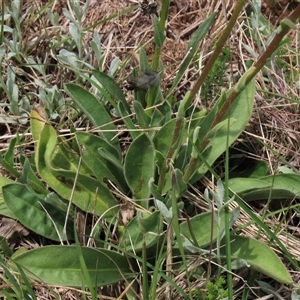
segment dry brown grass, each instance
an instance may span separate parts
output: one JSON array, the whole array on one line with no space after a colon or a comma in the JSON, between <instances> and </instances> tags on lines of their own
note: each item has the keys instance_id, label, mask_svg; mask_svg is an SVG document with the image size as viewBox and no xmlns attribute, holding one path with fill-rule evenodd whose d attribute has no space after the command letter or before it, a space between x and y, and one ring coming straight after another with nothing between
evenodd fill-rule
<instances>
[{"instance_id":1,"label":"dry brown grass","mask_svg":"<svg viewBox=\"0 0 300 300\"><path fill-rule=\"evenodd\" d=\"M299 97L299 90L294 83L299 80L271 63L265 74L260 74L256 79L257 92L255 96L256 102L252 119L243 135L239 138L238 143L246 145L249 150L243 155L250 158L268 162L270 173L276 173L283 162L275 154L256 140L261 140L278 153L291 166L299 170L300 162L300 116ZM151 63L154 48L153 43L153 29L151 16L143 15L140 8L102 23L103 19L108 19L113 15L139 4L139 0L110 0L100 1L90 0L90 6L83 18L83 28L89 28L84 40L84 54L90 53L90 43L93 29L100 33L103 48L108 52L101 68L106 72L113 58L119 57L123 63L117 80L121 83L138 63L139 48L144 46ZM175 0L171 2L170 11L166 33L167 36L161 58L164 66L163 91L171 86L180 64L184 57L189 39L199 24L213 12L218 12L217 18L209 33L199 46L199 60L185 74L176 93L179 101L192 86L213 48L212 42L216 40L230 17L233 8L232 1ZM22 43L28 54L38 58L48 66L46 69L49 85L57 84L62 89L64 83L74 80L73 73L57 64L57 53L53 53L53 49L58 51L59 47L50 46L49 41L56 40L58 36L67 36L69 21L62 14L62 8L69 8L69 1L56 0L48 9L42 10L50 2L45 0L25 0L22 7L23 13L31 9L23 23L22 34ZM228 42L232 55L227 72L237 78L247 69L246 62L254 57L244 49L243 44L258 52L257 41L249 39L244 30L248 23L246 9L241 16ZM278 237L286 246L292 256L299 257L299 243L298 216L292 215L285 217L285 224L281 224L282 220L281 215L276 215L265 220L274 230L280 227ZM26 64L26 58L24 54L23 63L15 60L9 62L20 70L24 90L20 93L29 93L37 90L36 80L41 77L31 66ZM284 16L288 15L296 1L280 1L279 5L271 5L264 0L264 12L274 25ZM299 77L299 53L294 49L300 49L299 28L291 35L292 41L289 51L282 56L285 66L291 70L298 68ZM5 151L13 134L26 131L26 126L20 125L1 124L1 151ZM53 291L60 295L61 299L81 299L81 291L54 287ZM55 27L51 25L46 14L48 10L59 13L59 26ZM55 299L48 290L37 284L36 289L41 299ZM256 237L258 229L254 223L243 229L243 235ZM106 292L112 296L102 296L98 299L120 299L112 293L123 288L119 286ZM176 278L178 285L187 288L184 275L179 274ZM242 214L236 225L240 226L251 221L246 215ZM198 268L204 261L199 263L200 258L196 258L191 261L191 269L194 263ZM252 208L258 215L264 209L264 205ZM205 106L205 100L198 98L194 105ZM98 67L93 56L86 61L93 66ZM206 179L205 185L214 187L214 180ZM204 286L203 278L193 284L198 287ZM194 191L189 198L201 196L199 191ZM165 299L164 290L160 290L159 299ZM295 282L299 282L299 274L292 274ZM237 284L241 281L245 285L241 276L236 276ZM82 120L77 121L77 127L82 126ZM8 20L6 25L12 25L12 20ZM207 211L205 205L198 208ZM228 87L232 86L233 82L228 81ZM282 296L289 291L282 290ZM268 37L261 37L262 42ZM0 102L8 101L5 97ZM5 63L2 68L7 69ZM194 201L199 206L199 201Z\"/></svg>"}]
</instances>

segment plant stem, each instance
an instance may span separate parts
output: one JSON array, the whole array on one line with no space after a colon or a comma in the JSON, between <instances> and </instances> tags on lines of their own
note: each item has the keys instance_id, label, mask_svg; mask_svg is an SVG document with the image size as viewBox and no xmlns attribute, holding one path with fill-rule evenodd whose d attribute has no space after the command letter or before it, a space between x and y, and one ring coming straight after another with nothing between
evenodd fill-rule
<instances>
[{"instance_id":1,"label":"plant stem","mask_svg":"<svg viewBox=\"0 0 300 300\"><path fill-rule=\"evenodd\" d=\"M149 299L148 294L149 296L148 278L147 265L147 248L145 240L145 235L143 239L144 239L142 247L142 267L143 277L142 279L143 299L147 300Z\"/></svg>"},{"instance_id":2,"label":"plant stem","mask_svg":"<svg viewBox=\"0 0 300 300\"><path fill-rule=\"evenodd\" d=\"M176 144L178 140L180 135L180 131L183 123L183 119L181 118L177 118L176 121L173 133L173 136L172 141L170 147L168 151L161 170L160 175L158 182L158 192L160 192L161 193L164 186L165 181L167 172L169 168L168 166L169 164L170 159L171 160L176 149Z\"/></svg>"},{"instance_id":3,"label":"plant stem","mask_svg":"<svg viewBox=\"0 0 300 300\"><path fill-rule=\"evenodd\" d=\"M224 45L227 40L229 36L231 31L236 23L236 21L242 9L246 2L246 0L242 0L244 1L237 1L237 3L230 19L225 29L222 33L218 41L217 41L215 49L208 61L199 78L192 89L190 95L188 102L188 105L191 105L192 100L194 99L199 90L208 74L212 68L213 65L218 58L223 49Z\"/></svg>"},{"instance_id":4,"label":"plant stem","mask_svg":"<svg viewBox=\"0 0 300 300\"><path fill-rule=\"evenodd\" d=\"M207 132L211 130L219 123L220 123L228 112L232 104L243 90L263 67L266 63L268 59L272 54L278 47L284 36L288 33L291 28L288 23L295 23L300 16L300 3L289 17L289 21L283 21L281 22L276 34L272 41L269 45L266 50L259 58L255 64L241 77L239 81L235 86L232 92L226 100L218 112L212 124ZM183 177L186 183L195 170L198 158L192 158ZM198 86L198 83L202 77L203 72L192 90L188 102L194 98L197 91L196 86ZM206 138L204 138L199 148L201 154L210 141ZM242 0L237 3L241 4ZM226 28L224 32L228 29ZM213 56L216 50L212 55Z\"/></svg>"},{"instance_id":5,"label":"plant stem","mask_svg":"<svg viewBox=\"0 0 300 300\"><path fill-rule=\"evenodd\" d=\"M233 91L225 102L216 116L216 117L210 128L211 129L217 124L222 121L227 112L228 112L231 105L241 92L264 66L269 58L278 47L281 41L291 28L286 23L282 21L278 29L277 28L277 33L269 45L266 50L259 58L255 64L241 77L239 81L235 86ZM290 16L289 19L294 24L300 16L300 3Z\"/></svg>"},{"instance_id":6,"label":"plant stem","mask_svg":"<svg viewBox=\"0 0 300 300\"><path fill-rule=\"evenodd\" d=\"M170 0L165 0L163 1L162 2L162 6L160 14L160 27L163 32L165 29L166 24L168 16L169 8L170 4ZM153 70L157 70L158 69L160 56L161 50L163 48L155 46L155 49L153 58L152 67Z\"/></svg>"},{"instance_id":7,"label":"plant stem","mask_svg":"<svg viewBox=\"0 0 300 300\"><path fill-rule=\"evenodd\" d=\"M162 32L164 32L168 16L169 8L170 4L170 0L164 0L163 2L162 0L162 5L159 24ZM158 69L159 65L160 57L162 49L162 46L158 46L156 43L155 47L152 64L152 68L155 72ZM147 98L147 108L149 108L153 106L154 105L155 97L157 93L157 88L153 87L149 89L149 94ZM150 109L145 112L149 115L151 115L152 111L152 109Z\"/></svg>"},{"instance_id":8,"label":"plant stem","mask_svg":"<svg viewBox=\"0 0 300 300\"><path fill-rule=\"evenodd\" d=\"M228 130L226 143L225 162L225 188L224 203L226 204L224 208L225 216L225 238L226 258L227 278L228 296L228 300L232 300L233 298L233 285L232 274L231 253L231 249L230 228L230 213L228 205L229 197L229 189L228 185L229 175L229 138L230 118L228 118Z\"/></svg>"}]
</instances>

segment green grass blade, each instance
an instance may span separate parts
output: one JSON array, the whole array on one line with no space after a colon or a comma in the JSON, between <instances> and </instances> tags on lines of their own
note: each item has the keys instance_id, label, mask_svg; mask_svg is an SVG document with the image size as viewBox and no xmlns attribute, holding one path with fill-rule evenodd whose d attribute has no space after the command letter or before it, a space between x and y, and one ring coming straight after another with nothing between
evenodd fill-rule
<instances>
[{"instance_id":1,"label":"green grass blade","mask_svg":"<svg viewBox=\"0 0 300 300\"><path fill-rule=\"evenodd\" d=\"M34 279L48 284L72 287L81 287L83 282L83 272L77 246L47 246L17 254L9 261L9 265L16 270L15 263L22 267L26 275ZM114 283L129 278L135 277L130 268L130 263L127 257L115 252L104 249L95 249L86 247L82 247L81 252L84 259L87 270L94 286L103 286Z\"/></svg>"},{"instance_id":2,"label":"green grass blade","mask_svg":"<svg viewBox=\"0 0 300 300\"><path fill-rule=\"evenodd\" d=\"M130 113L130 109L125 97L121 89L117 83L111 77L104 73L96 70L92 72L95 77L102 85L112 96L114 98L119 102L119 101L122 102L123 105L127 112Z\"/></svg>"},{"instance_id":3,"label":"green grass blade","mask_svg":"<svg viewBox=\"0 0 300 300\"><path fill-rule=\"evenodd\" d=\"M122 102L119 102L118 105L119 112L126 127L129 132L129 133L133 140L137 138L140 134L141 133L136 130L137 128L136 126L129 115Z\"/></svg>"},{"instance_id":4,"label":"green grass blade","mask_svg":"<svg viewBox=\"0 0 300 300\"><path fill-rule=\"evenodd\" d=\"M64 235L63 231L65 220L65 215L60 211L50 204L44 201L44 195L39 195L28 189L25 185L17 184L10 184L3 187L3 196L7 205L21 223L29 229L47 238L57 241L69 239L73 239L73 233L72 224L69 223L70 227L67 227L67 236Z\"/></svg>"},{"instance_id":5,"label":"green grass blade","mask_svg":"<svg viewBox=\"0 0 300 300\"><path fill-rule=\"evenodd\" d=\"M128 149L125 159L124 166L125 177L128 184L133 194L136 199L145 199L150 196L150 192L148 186L150 179L154 177L155 167L155 151L153 143L150 139L146 134L142 134L133 141ZM142 203L143 206L146 203Z\"/></svg>"},{"instance_id":6,"label":"green grass blade","mask_svg":"<svg viewBox=\"0 0 300 300\"><path fill-rule=\"evenodd\" d=\"M277 255L273 251L269 246L264 243L257 240L246 237L233 235L231 238L231 252L232 258L240 258L245 260L249 264L251 268L264 274L276 280L281 283L287 284L289 285L293 283L291 276ZM224 253L224 246L220 248Z\"/></svg>"},{"instance_id":7,"label":"green grass blade","mask_svg":"<svg viewBox=\"0 0 300 300\"><path fill-rule=\"evenodd\" d=\"M107 140L111 144L115 146L113 147L119 148L119 141L116 137L116 128L112 121L111 117L102 103L97 100L93 95L79 85L71 84L66 84L66 89L67 91L78 106L87 116L91 121L100 131L103 138Z\"/></svg>"},{"instance_id":8,"label":"green grass blade","mask_svg":"<svg viewBox=\"0 0 300 300\"><path fill-rule=\"evenodd\" d=\"M194 56L194 55L198 49L198 44L200 40L204 38L209 29L213 22L215 17L215 13L214 13L208 17L199 27L192 36L188 44L187 51L187 53L178 71L176 76L170 89L169 89L167 94L170 95L177 85L185 72Z\"/></svg>"}]
</instances>

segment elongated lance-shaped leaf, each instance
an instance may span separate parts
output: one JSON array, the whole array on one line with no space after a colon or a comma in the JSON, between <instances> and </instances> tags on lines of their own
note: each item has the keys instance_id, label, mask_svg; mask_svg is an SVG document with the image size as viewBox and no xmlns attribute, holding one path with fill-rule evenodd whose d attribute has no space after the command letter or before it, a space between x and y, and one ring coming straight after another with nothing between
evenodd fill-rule
<instances>
[{"instance_id":1,"label":"elongated lance-shaped leaf","mask_svg":"<svg viewBox=\"0 0 300 300\"><path fill-rule=\"evenodd\" d=\"M124 177L123 170L118 151L112 146L102 138L95 135L90 134L82 132L77 132L75 135L81 150L81 153L83 160L86 164L93 172L94 176L102 183L105 179L109 179L121 190L125 193L128 191L128 188ZM105 158L100 152L100 150L108 152L110 155L110 159Z\"/></svg>"},{"instance_id":2,"label":"elongated lance-shaped leaf","mask_svg":"<svg viewBox=\"0 0 300 300\"><path fill-rule=\"evenodd\" d=\"M288 284L292 284L293 281L289 273L286 268L282 262L272 249L267 245L260 241L251 238L233 235L231 237L231 252L232 258L239 258L245 260L250 267L255 270L264 274L276 280L281 283ZM222 254L225 254L225 247L221 247Z\"/></svg>"},{"instance_id":3,"label":"elongated lance-shaped leaf","mask_svg":"<svg viewBox=\"0 0 300 300\"><path fill-rule=\"evenodd\" d=\"M157 243L161 233L162 233L163 227L162 217L161 212L157 211L147 215L138 215L132 219L126 227L124 234L121 239L120 244L123 247L128 251L141 252L143 246L146 245L148 248ZM141 226L143 226L143 230L141 230Z\"/></svg>"},{"instance_id":4,"label":"elongated lance-shaped leaf","mask_svg":"<svg viewBox=\"0 0 300 300\"><path fill-rule=\"evenodd\" d=\"M67 147L67 144L62 148L63 140L59 140L56 132L53 127L39 119L35 119L31 122L43 122L43 127L36 145L35 158L36 167L39 174L46 183L57 193L63 198L69 201L76 205L84 211L95 213L97 215L101 215L105 213L107 218L112 217L116 214L117 210L115 207L117 203L116 200L106 185L102 182L95 180L87 173L85 167L77 171L79 165L79 160L76 154L72 150ZM75 186L74 184L75 178L77 178ZM78 163L76 166L76 160Z\"/></svg>"},{"instance_id":5,"label":"elongated lance-shaped leaf","mask_svg":"<svg viewBox=\"0 0 300 300\"><path fill-rule=\"evenodd\" d=\"M31 125L31 131L33 138L34 142L38 142L37 141L44 126L47 122L47 117L45 109L41 106L37 104L34 104L31 113L30 123Z\"/></svg>"},{"instance_id":6,"label":"elongated lance-shaped leaf","mask_svg":"<svg viewBox=\"0 0 300 300\"><path fill-rule=\"evenodd\" d=\"M155 15L153 20L154 22L154 42L157 47L162 48L164 42L165 36L162 28L161 27L160 23L157 17Z\"/></svg>"},{"instance_id":7,"label":"elongated lance-shaped leaf","mask_svg":"<svg viewBox=\"0 0 300 300\"><path fill-rule=\"evenodd\" d=\"M29 229L38 234L47 238L58 241L69 239L74 239L72 222L68 222L67 233L67 237L63 232L66 215L49 203L45 202L44 195L38 195L24 185L15 183L7 185L3 188L3 195L7 205L21 223Z\"/></svg>"},{"instance_id":8,"label":"elongated lance-shaped leaf","mask_svg":"<svg viewBox=\"0 0 300 300\"><path fill-rule=\"evenodd\" d=\"M144 129L148 129L151 121L151 119L145 112L140 102L136 101L133 101L133 105L135 113L136 113L136 117L138 121L139 126Z\"/></svg>"},{"instance_id":9,"label":"elongated lance-shaped leaf","mask_svg":"<svg viewBox=\"0 0 300 300\"><path fill-rule=\"evenodd\" d=\"M199 150L201 142L206 138L209 142L203 152L198 154L201 159L197 159L196 164L193 168L194 172L195 172L191 179L191 173L189 176L187 170L185 171L184 178L186 182L188 181L195 182L205 174L209 168L220 155L226 151L227 138L228 136L228 147L235 141L245 128L251 118L254 100L254 90L255 92L254 82L252 81L246 87L235 101L231 105L230 111L218 125L210 130L209 129L214 120L215 116L218 111L218 102L203 120L200 124L201 129L199 132L198 140L196 145ZM220 101L224 100L221 96Z\"/></svg>"},{"instance_id":10,"label":"elongated lance-shaped leaf","mask_svg":"<svg viewBox=\"0 0 300 300\"><path fill-rule=\"evenodd\" d=\"M81 247L79 251L77 246L47 246L25 252L15 254L8 264L17 271L14 263L21 267L29 277L47 284L72 287L79 287L86 286L82 268L79 257L82 255L89 275L95 287L100 286L104 286L115 283L122 280L134 277L135 275L130 268L134 263L128 257L115 252L104 249L97 249Z\"/></svg>"},{"instance_id":11,"label":"elongated lance-shaped leaf","mask_svg":"<svg viewBox=\"0 0 300 300\"><path fill-rule=\"evenodd\" d=\"M120 151L119 139L115 136L117 131L115 125L114 125L111 117L102 103L95 98L92 94L80 86L73 84L66 84L66 90L78 106L87 116L93 124L96 127L100 130L101 136Z\"/></svg>"},{"instance_id":12,"label":"elongated lance-shaped leaf","mask_svg":"<svg viewBox=\"0 0 300 300\"><path fill-rule=\"evenodd\" d=\"M188 67L193 57L198 49L198 44L201 39L205 36L214 20L215 14L214 12L213 14L208 17L199 27L192 36L189 42L187 49L187 53L179 69L171 87L168 91L168 96L172 92L177 85L180 80Z\"/></svg>"},{"instance_id":13,"label":"elongated lance-shaped leaf","mask_svg":"<svg viewBox=\"0 0 300 300\"><path fill-rule=\"evenodd\" d=\"M260 200L265 199L275 199L300 198L300 175L296 174L273 174L275 175L266 176L258 178L235 178L229 179L229 187L236 193L246 201Z\"/></svg>"},{"instance_id":14,"label":"elongated lance-shaped leaf","mask_svg":"<svg viewBox=\"0 0 300 300\"><path fill-rule=\"evenodd\" d=\"M129 133L132 138L133 139L137 138L140 134L137 130L136 132L136 127L131 118L128 114L128 113L125 108L122 102L119 102L118 105L119 112L123 119L124 124L125 122L126 127L129 131Z\"/></svg>"},{"instance_id":15,"label":"elongated lance-shaped leaf","mask_svg":"<svg viewBox=\"0 0 300 300\"><path fill-rule=\"evenodd\" d=\"M150 192L148 186L150 179L154 177L155 167L155 153L154 146L148 135L143 133L137 138L133 141L128 149L125 159L124 169L125 173L125 177L128 184L133 194L136 199L145 199L150 196Z\"/></svg>"},{"instance_id":16,"label":"elongated lance-shaped leaf","mask_svg":"<svg viewBox=\"0 0 300 300\"><path fill-rule=\"evenodd\" d=\"M217 239L218 235L220 235L221 230L223 230L225 225L225 217L224 212L219 214L220 220L219 224L220 228L218 228L218 224L216 219L214 217L211 212L206 212L208 213L203 213L191 218L188 222L186 221L180 224L181 234L196 246L200 248L207 247L210 243L214 243Z\"/></svg>"},{"instance_id":17,"label":"elongated lance-shaped leaf","mask_svg":"<svg viewBox=\"0 0 300 300\"><path fill-rule=\"evenodd\" d=\"M2 216L6 216L11 218L17 220L17 218L13 212L11 211L7 205L4 200L3 195L4 194L0 193L0 213ZM0 177L0 192L3 188L3 187L9 184L13 184L14 182L14 181L8 178L1 176Z\"/></svg>"},{"instance_id":18,"label":"elongated lance-shaped leaf","mask_svg":"<svg viewBox=\"0 0 300 300\"><path fill-rule=\"evenodd\" d=\"M143 71L147 71L151 69L150 65L149 65L146 52L143 46L140 50L139 54L140 62L140 69Z\"/></svg>"},{"instance_id":19,"label":"elongated lance-shaped leaf","mask_svg":"<svg viewBox=\"0 0 300 300\"><path fill-rule=\"evenodd\" d=\"M117 102L121 101L127 113L130 113L130 108L122 91L118 84L114 81L115 80L106 74L97 70L94 70L93 73L94 76L111 95L113 97L117 100Z\"/></svg>"}]
</instances>

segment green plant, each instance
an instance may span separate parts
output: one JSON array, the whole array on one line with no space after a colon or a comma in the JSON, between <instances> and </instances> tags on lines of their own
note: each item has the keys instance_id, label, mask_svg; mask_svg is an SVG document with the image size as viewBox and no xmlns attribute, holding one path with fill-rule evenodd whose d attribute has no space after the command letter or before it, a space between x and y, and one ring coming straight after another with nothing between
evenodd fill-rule
<instances>
[{"instance_id":1,"label":"green plant","mask_svg":"<svg viewBox=\"0 0 300 300\"><path fill-rule=\"evenodd\" d=\"M205 78L213 68L244 2L239 2L226 29L220 38L208 63L195 85L177 106L170 106L172 94L197 51L197 45L209 30L214 20L215 14L207 18L192 35L187 53L171 86L165 95L159 86L151 84L145 96L137 93L131 107L128 103L125 94L113 77L118 60L112 67L109 75L94 68L90 74L84 71L93 69L84 60L82 53L82 36L81 18L85 8L79 10L78 1L72 4L76 19L65 10L64 14L70 19L70 49L62 49L57 57L62 65L73 71L76 83L66 83L63 90L72 100L75 107L88 118L97 133L84 132L73 129L67 138L60 135L46 117L55 111L56 107L64 104L55 88L49 88L39 93L41 99L47 103L46 107L36 105L31 110L30 130L34 141L35 153L29 158L20 155L21 171L15 169L14 148L22 146L19 139L14 139L5 155L1 159L1 165L16 178L17 182L1 176L2 195L0 199L1 213L17 220L38 235L61 244L42 247L28 251L16 251L3 266L44 283L72 287L88 288L96 300L96 287L115 283L124 279L129 294L138 293L136 285L130 283L137 277L141 278L144 299L157 299L157 283L167 287L169 297L175 292L185 299L190 299L194 292L184 290L175 282L171 267L177 261L179 265L178 270L184 270L188 283L192 280L193 272L188 269L188 253L204 253L212 260L222 265L225 256L228 291L223 289L224 280L221 276L213 283L207 282L207 299L217 299L223 297L234 298L230 272L246 265L284 284L292 284L291 276L271 248L260 241L230 233L230 229L238 217L238 209L229 212L229 205L235 199L241 208L265 229L263 222L254 215L239 198L249 200L273 197L299 196L299 174L263 176L259 178L228 178L228 170L224 183L218 179L217 192L204 192L211 211L193 216L179 222L184 196L189 186L199 182L208 171L216 175L212 164L235 142L251 118L255 91L253 78L262 68L300 13L298 9L283 23L269 46L232 89L222 92L214 107L207 113L194 106L193 100ZM164 32L170 1L163 1L160 20L154 17L154 35L155 51L151 69L157 71L165 36ZM98 220L90 230L76 230L77 215L83 212L92 216ZM118 218L122 202L126 205L132 201L137 212L128 224ZM130 145L124 149L119 140L115 120L122 124ZM99 44L100 38L95 32L92 46L100 66L103 58ZM274 234L266 229L269 237L275 241L290 262L295 262ZM140 54L141 70L146 71L149 66L145 52L142 48ZM105 239L98 238L102 228L100 222L108 224L104 232ZM111 231L116 234L119 243L112 243L110 239ZM92 93L82 86L83 82L89 82ZM13 74L9 86L15 88ZM78 54L72 52L72 47L77 47ZM10 271L5 275L13 280ZM231 193L237 197L229 199ZM55 99L59 102L51 106ZM90 247L93 242L97 247ZM148 280L149 273L153 280Z\"/></svg>"},{"instance_id":2,"label":"green plant","mask_svg":"<svg viewBox=\"0 0 300 300\"><path fill-rule=\"evenodd\" d=\"M37 299L36 297L30 281L28 277L25 274L22 268L18 267L18 269L19 275L17 276L7 267L4 259L1 254L0 257L0 263L1 267L4 271L1 277L1 280L6 283L6 284L8 288L2 290L1 292L6 298L7 299ZM2 244L2 249L3 247L3 242Z\"/></svg>"},{"instance_id":3,"label":"green plant","mask_svg":"<svg viewBox=\"0 0 300 300\"><path fill-rule=\"evenodd\" d=\"M204 99L212 100L219 95L220 95L221 91L226 85L226 81L224 78L227 74L227 65L230 60L231 53L230 49L225 47L213 66L211 70L201 88L201 98Z\"/></svg>"},{"instance_id":4,"label":"green plant","mask_svg":"<svg viewBox=\"0 0 300 300\"><path fill-rule=\"evenodd\" d=\"M192 292L193 296L193 299L200 300L216 300L227 299L228 294L227 290L224 290L225 280L223 277L220 277L216 278L215 282L208 280L206 286L206 291L204 297L202 294L200 290L201 289L197 289Z\"/></svg>"}]
</instances>

